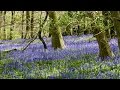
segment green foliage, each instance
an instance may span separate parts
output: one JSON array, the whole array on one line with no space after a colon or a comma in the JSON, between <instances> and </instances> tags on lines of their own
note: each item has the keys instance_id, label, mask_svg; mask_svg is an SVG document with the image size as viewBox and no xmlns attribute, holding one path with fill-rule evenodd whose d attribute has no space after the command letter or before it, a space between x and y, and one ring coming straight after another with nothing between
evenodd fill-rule
<instances>
[{"instance_id":1,"label":"green foliage","mask_svg":"<svg viewBox=\"0 0 120 90\"><path fill-rule=\"evenodd\" d=\"M65 26L63 25L67 26L72 20L72 18L67 15L69 14L65 13L60 17L59 22L60 27L61 26Z\"/></svg>"},{"instance_id":2,"label":"green foliage","mask_svg":"<svg viewBox=\"0 0 120 90\"><path fill-rule=\"evenodd\" d=\"M111 19L108 19L108 26L105 26L103 23L104 18L105 18L101 13L101 11L90 11L92 12L88 11L56 11L57 13L58 19L58 23L62 31L65 31L67 26L70 24L73 26L71 28L75 27L75 25L80 25L81 30L85 31L86 30L92 30L91 25L92 24L94 24L94 27L99 28L102 30L104 30L113 26L113 23ZM13 39L20 38L21 36L21 34L22 30L24 35L26 31L26 15L25 17L24 15L23 22L23 31L22 28L22 24L21 26L22 18L22 11L15 11L14 20L15 20L14 24L15 22L13 33ZM34 28L33 30L35 34L40 28L39 29L40 20L42 23L45 17L45 11L42 11L42 16L40 11L34 11ZM8 25L11 23L11 11L7 11L6 16L6 21L5 21L7 26L5 26L7 38L6 36L7 40L9 38L10 30L10 26L12 25ZM46 24L45 25L43 29L42 35L44 35L48 36L49 30L49 26L51 22L51 21L52 20L48 19ZM3 35L3 28L5 27L2 27L1 30L1 35ZM27 32L30 33L30 32L31 31ZM41 14L41 19L40 17ZM25 11L24 14L25 15ZM93 18L92 16L93 14ZM30 16L31 18L31 15ZM3 26L3 23L2 24Z\"/></svg>"},{"instance_id":3,"label":"green foliage","mask_svg":"<svg viewBox=\"0 0 120 90\"><path fill-rule=\"evenodd\" d=\"M109 79L110 77L106 74L109 72L114 74L113 78L120 78L114 75L118 75L120 72L120 67L119 69L120 65L119 64L115 66L116 65L110 66L107 64L107 61L101 62L97 62L93 60L65 60L42 61L37 62L23 63L23 64L26 69L30 70L30 72L24 71L22 71L16 68L9 67L5 67L4 66L13 62L12 60L1 60L0 62L0 66L4 67L0 69L0 73L3 73L4 69L8 71L13 71L10 73L14 73L12 74L0 74L0 78L9 79L25 79L29 78L38 79L47 79L51 76L52 76L59 79L61 78L62 80L63 76L61 76L61 73L64 73L68 77L72 79L80 78L77 76L81 75L85 75L84 78L85 79L98 78L96 77L100 74L99 73L103 74L103 78L105 79ZM91 56L84 56L86 58ZM108 62L113 62L111 61L110 61ZM69 71L72 70L74 71Z\"/></svg>"}]
</instances>

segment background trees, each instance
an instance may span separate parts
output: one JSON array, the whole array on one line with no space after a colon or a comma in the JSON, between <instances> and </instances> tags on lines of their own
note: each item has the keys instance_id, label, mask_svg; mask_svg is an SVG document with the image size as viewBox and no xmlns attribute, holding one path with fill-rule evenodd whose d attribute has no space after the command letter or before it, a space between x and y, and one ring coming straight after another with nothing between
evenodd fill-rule
<instances>
[{"instance_id":1,"label":"background trees","mask_svg":"<svg viewBox=\"0 0 120 90\"><path fill-rule=\"evenodd\" d=\"M41 12L43 13L42 16L41 20L42 22L45 16L45 11L6 11L1 11L2 22L1 23L2 27L1 28L2 33L2 37L5 36L4 34L8 35L6 37L8 39L7 37L10 37L10 31L12 31L13 32L12 39L19 38L32 38L39 29L39 22L40 18L39 17ZM58 24L61 29L62 35L66 36L67 35L74 35L88 34L93 32L91 25L93 19L91 18L90 11L56 11L56 15L58 20ZM111 20L109 11L104 11L103 10L102 15L103 13L104 23L107 28L106 32L109 28L109 31L111 31L113 27L113 22ZM44 34L49 35L49 25L51 21L52 20L48 18L44 29L42 33L42 35ZM97 17L101 17L99 14ZM102 22L98 22L101 24L102 24ZM96 13L97 15L97 12L93 12ZM111 32L108 33L111 34ZM104 14L107 13L109 14ZM14 24L13 22L14 20ZM15 33L17 34L14 34Z\"/></svg>"},{"instance_id":2,"label":"background trees","mask_svg":"<svg viewBox=\"0 0 120 90\"><path fill-rule=\"evenodd\" d=\"M120 12L118 11L48 11L48 14L49 18L47 18L46 22L43 28L42 24L46 15L46 11L1 11L0 14L0 25L1 33L0 31L1 36L1 40L5 40L9 39L12 40L20 38L28 39L32 39L36 37L40 39L44 45L44 48L47 47L43 38L44 36L47 37L49 37L48 36L52 38L52 47L54 47L54 49L60 48L63 49L65 48L65 43L63 39L63 36L77 35L79 36L85 34L93 34L96 38L98 42L99 48L99 56L104 58L105 57L109 56L112 57L114 56L110 48L110 46L108 42L113 36L115 37L118 38L118 44L120 49L120 29L119 31L120 26L120 22L119 18L120 16ZM117 37L116 37L115 32L117 35Z\"/></svg>"}]
</instances>

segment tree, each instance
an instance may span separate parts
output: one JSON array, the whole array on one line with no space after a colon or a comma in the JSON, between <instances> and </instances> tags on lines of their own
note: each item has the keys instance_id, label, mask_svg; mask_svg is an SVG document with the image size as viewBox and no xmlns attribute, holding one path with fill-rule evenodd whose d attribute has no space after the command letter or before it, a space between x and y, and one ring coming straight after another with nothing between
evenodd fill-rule
<instances>
[{"instance_id":1,"label":"tree","mask_svg":"<svg viewBox=\"0 0 120 90\"><path fill-rule=\"evenodd\" d=\"M32 11L31 14L31 35L30 35L32 39L33 37L33 33L34 23L33 25L34 21L34 11Z\"/></svg>"},{"instance_id":2,"label":"tree","mask_svg":"<svg viewBox=\"0 0 120 90\"><path fill-rule=\"evenodd\" d=\"M60 28L58 24L57 16L55 11L48 11L49 18L51 19L50 27L50 31L52 36L52 47L54 47L54 49L59 49L57 48L64 49L65 47L64 40L63 39Z\"/></svg>"},{"instance_id":3,"label":"tree","mask_svg":"<svg viewBox=\"0 0 120 90\"><path fill-rule=\"evenodd\" d=\"M24 28L24 24L23 26L24 22L24 11L22 11L22 24L21 22L22 26L21 35L22 40L24 37L23 32Z\"/></svg>"},{"instance_id":4,"label":"tree","mask_svg":"<svg viewBox=\"0 0 120 90\"><path fill-rule=\"evenodd\" d=\"M30 25L30 12L28 11L26 11L26 33L24 38L26 39L28 34L29 34L30 27L29 23Z\"/></svg>"},{"instance_id":5,"label":"tree","mask_svg":"<svg viewBox=\"0 0 120 90\"><path fill-rule=\"evenodd\" d=\"M120 12L118 11L111 11L110 10L111 14L114 24L114 28L117 34L118 42L119 52L120 50Z\"/></svg>"},{"instance_id":6,"label":"tree","mask_svg":"<svg viewBox=\"0 0 120 90\"><path fill-rule=\"evenodd\" d=\"M12 40L13 36L12 34L14 27L14 17L15 11L11 11L11 21L10 34L10 38L8 39Z\"/></svg>"},{"instance_id":7,"label":"tree","mask_svg":"<svg viewBox=\"0 0 120 90\"><path fill-rule=\"evenodd\" d=\"M22 51L24 51L36 38L39 37L39 38L43 44L45 52L47 50L47 46L44 40L41 36L41 33L45 23L46 23L48 16L48 12L46 10L46 15L44 20L43 23L41 22L42 20L41 21L42 11L40 15L39 30L37 34L33 39L34 40L31 40L28 44Z\"/></svg>"},{"instance_id":8,"label":"tree","mask_svg":"<svg viewBox=\"0 0 120 90\"><path fill-rule=\"evenodd\" d=\"M103 61L106 57L112 57L110 58L114 57L114 55L110 48L110 46L107 39L105 32L106 31L104 31L99 28L94 28L94 32L93 33L97 40L99 47L99 58L100 56Z\"/></svg>"},{"instance_id":9,"label":"tree","mask_svg":"<svg viewBox=\"0 0 120 90\"><path fill-rule=\"evenodd\" d=\"M48 12L46 12L46 15L44 20L42 24L42 13L41 11L40 18L39 27L38 36L40 40L43 44L45 50L47 50L47 46L44 40L41 36L42 30L43 32L43 27L45 23L47 20L48 16Z\"/></svg>"},{"instance_id":10,"label":"tree","mask_svg":"<svg viewBox=\"0 0 120 90\"><path fill-rule=\"evenodd\" d=\"M0 11L0 36L2 32L1 28L2 24L2 11ZM2 39L1 36L0 39Z\"/></svg>"},{"instance_id":11,"label":"tree","mask_svg":"<svg viewBox=\"0 0 120 90\"><path fill-rule=\"evenodd\" d=\"M109 44L107 38L106 34L104 28L103 30L104 26L103 28L99 26L98 26L94 23L92 23L92 26L93 34L96 38L99 46L99 58L100 56L103 61L106 57L112 57L110 58L114 57L114 56L113 52L112 52ZM94 13L92 18L95 18ZM91 15L92 17L92 12Z\"/></svg>"},{"instance_id":12,"label":"tree","mask_svg":"<svg viewBox=\"0 0 120 90\"><path fill-rule=\"evenodd\" d=\"M3 15L4 26L3 29L3 39L6 40L6 26L5 28L6 21L5 23L6 19L5 21L6 17L6 10L5 12L4 10Z\"/></svg>"}]
</instances>

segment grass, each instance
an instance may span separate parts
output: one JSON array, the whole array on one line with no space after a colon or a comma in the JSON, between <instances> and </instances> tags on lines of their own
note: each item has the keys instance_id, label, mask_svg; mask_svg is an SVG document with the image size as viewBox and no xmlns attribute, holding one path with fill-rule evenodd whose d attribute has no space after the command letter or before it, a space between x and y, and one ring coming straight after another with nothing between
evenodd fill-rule
<instances>
[{"instance_id":1,"label":"grass","mask_svg":"<svg viewBox=\"0 0 120 90\"><path fill-rule=\"evenodd\" d=\"M19 66L20 64L23 66L19 67L17 64L15 65L16 62L15 62L11 60L0 60L0 78L7 79L93 79L91 78L96 79L116 79L120 78L119 76L120 70L120 64L114 65L111 66L106 63L108 62L113 62L111 61L96 62L95 60L89 60L89 62L85 60L60 60L46 61L32 62L26 63L19 62Z\"/></svg>"}]
</instances>

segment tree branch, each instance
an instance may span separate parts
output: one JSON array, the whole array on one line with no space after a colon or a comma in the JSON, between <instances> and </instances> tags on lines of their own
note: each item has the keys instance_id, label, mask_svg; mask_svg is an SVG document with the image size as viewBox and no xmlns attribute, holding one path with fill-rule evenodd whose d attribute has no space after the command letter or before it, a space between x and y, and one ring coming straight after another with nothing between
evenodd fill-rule
<instances>
[{"instance_id":1,"label":"tree branch","mask_svg":"<svg viewBox=\"0 0 120 90\"><path fill-rule=\"evenodd\" d=\"M42 41L42 42L44 46L43 38L42 40L41 34L42 28L43 28L45 23L46 23L48 16L48 12L46 10L46 15L44 20L41 26L39 32L38 30L37 34L34 39L30 41L26 47L21 51L23 51L34 41L37 37L37 35L38 37L40 33L40 35L39 39ZM46 48L46 47L45 46L45 48Z\"/></svg>"}]
</instances>

